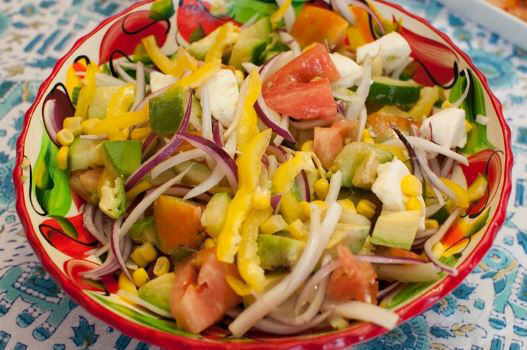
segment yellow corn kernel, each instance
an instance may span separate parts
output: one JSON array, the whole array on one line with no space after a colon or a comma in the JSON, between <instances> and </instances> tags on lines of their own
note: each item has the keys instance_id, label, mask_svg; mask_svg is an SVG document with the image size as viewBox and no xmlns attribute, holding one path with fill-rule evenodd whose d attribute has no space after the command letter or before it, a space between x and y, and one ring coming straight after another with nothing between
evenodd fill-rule
<instances>
[{"instance_id":1,"label":"yellow corn kernel","mask_svg":"<svg viewBox=\"0 0 527 350\"><path fill-rule=\"evenodd\" d=\"M63 124L63 128L66 129L70 130L74 135L78 135L81 134L82 130L82 118L80 117L69 117L64 119Z\"/></svg>"},{"instance_id":2,"label":"yellow corn kernel","mask_svg":"<svg viewBox=\"0 0 527 350\"><path fill-rule=\"evenodd\" d=\"M365 129L363 132L362 137L362 141L369 144L374 144L375 142L371 135L371 134L368 129Z\"/></svg>"},{"instance_id":3,"label":"yellow corn kernel","mask_svg":"<svg viewBox=\"0 0 527 350\"><path fill-rule=\"evenodd\" d=\"M168 258L164 256L162 256L157 259L153 269L153 274L156 276L161 276L168 273L170 269L170 262Z\"/></svg>"},{"instance_id":4,"label":"yellow corn kernel","mask_svg":"<svg viewBox=\"0 0 527 350\"><path fill-rule=\"evenodd\" d=\"M365 199L363 199L359 201L359 202L356 209L359 214L364 216L368 218L372 218L375 214L376 210L376 206L375 203L371 202L372 201Z\"/></svg>"},{"instance_id":5,"label":"yellow corn kernel","mask_svg":"<svg viewBox=\"0 0 527 350\"><path fill-rule=\"evenodd\" d=\"M329 188L329 183L326 179L322 178L316 181L314 185L314 189L318 199L324 200L327 195Z\"/></svg>"},{"instance_id":6,"label":"yellow corn kernel","mask_svg":"<svg viewBox=\"0 0 527 350\"><path fill-rule=\"evenodd\" d=\"M410 174L405 176L404 176L401 182L401 189L403 193L407 196L414 197L420 195L422 192L422 185L418 178L415 176Z\"/></svg>"},{"instance_id":7,"label":"yellow corn kernel","mask_svg":"<svg viewBox=\"0 0 527 350\"><path fill-rule=\"evenodd\" d=\"M140 287L144 285L149 279L149 278L148 274L144 268L139 268L133 272L132 276L134 283L137 287Z\"/></svg>"},{"instance_id":8,"label":"yellow corn kernel","mask_svg":"<svg viewBox=\"0 0 527 350\"><path fill-rule=\"evenodd\" d=\"M412 211L420 211L422 208L422 204L418 198L416 197L412 197L408 199L406 203L406 209Z\"/></svg>"},{"instance_id":9,"label":"yellow corn kernel","mask_svg":"<svg viewBox=\"0 0 527 350\"><path fill-rule=\"evenodd\" d=\"M143 180L129 190L126 194L127 199L131 201L132 200L138 195L143 192L148 190L154 186L148 181L147 180Z\"/></svg>"},{"instance_id":10,"label":"yellow corn kernel","mask_svg":"<svg viewBox=\"0 0 527 350\"><path fill-rule=\"evenodd\" d=\"M468 208L469 204L469 197L468 190L451 180L443 177L441 179L444 184L453 192L456 198L452 204L459 208L464 209Z\"/></svg>"},{"instance_id":11,"label":"yellow corn kernel","mask_svg":"<svg viewBox=\"0 0 527 350\"><path fill-rule=\"evenodd\" d=\"M471 124L469 121L465 120L465 130L467 133L471 131L473 128L472 122Z\"/></svg>"},{"instance_id":12,"label":"yellow corn kernel","mask_svg":"<svg viewBox=\"0 0 527 350\"><path fill-rule=\"evenodd\" d=\"M129 280L125 273L121 272L119 276L118 282L118 286L120 290L123 290L131 294L136 295L138 294L137 289L133 282Z\"/></svg>"},{"instance_id":13,"label":"yellow corn kernel","mask_svg":"<svg viewBox=\"0 0 527 350\"><path fill-rule=\"evenodd\" d=\"M215 241L213 240L215 239L209 238L205 240L204 244L204 248L207 249L214 248L216 245Z\"/></svg>"},{"instance_id":14,"label":"yellow corn kernel","mask_svg":"<svg viewBox=\"0 0 527 350\"><path fill-rule=\"evenodd\" d=\"M58 152L56 157L57 163L60 169L64 170L68 168L69 146L62 146Z\"/></svg>"},{"instance_id":15,"label":"yellow corn kernel","mask_svg":"<svg viewBox=\"0 0 527 350\"><path fill-rule=\"evenodd\" d=\"M353 202L349 199L344 199L342 200L338 200L337 202L341 205L344 210L348 210L354 212L356 212L356 208Z\"/></svg>"},{"instance_id":16,"label":"yellow corn kernel","mask_svg":"<svg viewBox=\"0 0 527 350\"><path fill-rule=\"evenodd\" d=\"M301 147L301 151L306 152L312 152L313 150L313 141L311 140L303 143Z\"/></svg>"},{"instance_id":17,"label":"yellow corn kernel","mask_svg":"<svg viewBox=\"0 0 527 350\"><path fill-rule=\"evenodd\" d=\"M72 144L74 140L75 137L73 133L68 129L63 129L59 131L56 136L57 137L57 141L63 146L68 146Z\"/></svg>"},{"instance_id":18,"label":"yellow corn kernel","mask_svg":"<svg viewBox=\"0 0 527 350\"><path fill-rule=\"evenodd\" d=\"M302 219L307 220L310 218L311 210L310 204L306 201L302 201L301 203L300 201L301 215Z\"/></svg>"},{"instance_id":19,"label":"yellow corn kernel","mask_svg":"<svg viewBox=\"0 0 527 350\"><path fill-rule=\"evenodd\" d=\"M288 232L296 239L303 240L307 239L306 238L308 233L306 228L303 222L299 219L298 219L294 221L287 227Z\"/></svg>"},{"instance_id":20,"label":"yellow corn kernel","mask_svg":"<svg viewBox=\"0 0 527 350\"><path fill-rule=\"evenodd\" d=\"M254 209L260 210L264 210L270 208L271 204L271 194L269 190L265 188L257 187L253 196L252 205Z\"/></svg>"},{"instance_id":21,"label":"yellow corn kernel","mask_svg":"<svg viewBox=\"0 0 527 350\"><path fill-rule=\"evenodd\" d=\"M452 102L451 104L448 100L445 100L442 105L442 107L443 109L448 108L450 108L452 106Z\"/></svg>"},{"instance_id":22,"label":"yellow corn kernel","mask_svg":"<svg viewBox=\"0 0 527 350\"><path fill-rule=\"evenodd\" d=\"M284 219L281 215L274 215L270 217L265 221L265 222L260 225L260 229L263 234L272 234L286 229L288 225Z\"/></svg>"},{"instance_id":23,"label":"yellow corn kernel","mask_svg":"<svg viewBox=\"0 0 527 350\"><path fill-rule=\"evenodd\" d=\"M488 182L485 176L481 175L469 186L468 190L468 194L470 202L473 202L478 200L482 198L485 194L487 190L488 184Z\"/></svg>"},{"instance_id":24,"label":"yellow corn kernel","mask_svg":"<svg viewBox=\"0 0 527 350\"><path fill-rule=\"evenodd\" d=\"M140 246L135 249L130 256L133 261L139 266L144 267L157 258L157 251L151 243L147 242Z\"/></svg>"},{"instance_id":25,"label":"yellow corn kernel","mask_svg":"<svg viewBox=\"0 0 527 350\"><path fill-rule=\"evenodd\" d=\"M141 140L145 138L151 133L151 129L148 127L144 127L142 128L137 128L133 129L130 135L131 139L136 140Z\"/></svg>"},{"instance_id":26,"label":"yellow corn kernel","mask_svg":"<svg viewBox=\"0 0 527 350\"><path fill-rule=\"evenodd\" d=\"M433 219L428 219L425 221L425 225L426 229L438 229L439 225L438 221Z\"/></svg>"}]
</instances>

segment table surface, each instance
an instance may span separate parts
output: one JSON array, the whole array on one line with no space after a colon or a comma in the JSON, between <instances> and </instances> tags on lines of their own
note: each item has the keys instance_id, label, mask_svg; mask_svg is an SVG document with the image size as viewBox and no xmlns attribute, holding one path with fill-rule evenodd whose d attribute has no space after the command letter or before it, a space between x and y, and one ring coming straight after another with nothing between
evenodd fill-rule
<instances>
[{"instance_id":1,"label":"table surface","mask_svg":"<svg viewBox=\"0 0 527 350\"><path fill-rule=\"evenodd\" d=\"M15 210L15 197L11 177L15 159L15 143L23 124L23 115L34 98L40 84L48 75L56 61L80 35L86 33L104 18L129 5L131 0L0 0L0 160L0 349L119 349L149 349L154 348L124 335L96 319L73 302L44 271L26 241ZM458 45L472 57L476 64L487 76L493 89L504 105L506 117L512 128L515 159L513 190L507 219L492 248L483 261L459 288L422 315L411 320L384 336L356 348L362 350L385 349L440 350L475 349L512 350L527 349L527 217L521 219L527 212L527 188L525 176L527 161L527 52L516 47L486 29L449 12L436 0L399 0L404 6L429 19L436 27L450 35Z\"/></svg>"}]
</instances>

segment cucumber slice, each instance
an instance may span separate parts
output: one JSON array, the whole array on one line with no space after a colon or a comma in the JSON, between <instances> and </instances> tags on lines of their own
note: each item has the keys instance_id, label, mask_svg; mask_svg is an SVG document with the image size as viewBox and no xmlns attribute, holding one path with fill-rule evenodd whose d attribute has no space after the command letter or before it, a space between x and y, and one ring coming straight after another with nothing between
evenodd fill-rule
<instances>
[{"instance_id":1,"label":"cucumber slice","mask_svg":"<svg viewBox=\"0 0 527 350\"><path fill-rule=\"evenodd\" d=\"M99 141L86 139L76 138L70 147L69 154L69 165L71 171L82 170L95 167L104 165L104 155L102 147L100 146L101 142Z\"/></svg>"},{"instance_id":2,"label":"cucumber slice","mask_svg":"<svg viewBox=\"0 0 527 350\"><path fill-rule=\"evenodd\" d=\"M384 105L390 105L407 106L415 104L419 100L420 94L421 86L412 81L405 81L397 80L385 77L380 77L374 79L369 92L367 103L383 106Z\"/></svg>"},{"instance_id":3,"label":"cucumber slice","mask_svg":"<svg viewBox=\"0 0 527 350\"><path fill-rule=\"evenodd\" d=\"M239 38L233 48L229 62L230 65L240 68L243 62L254 61L264 50L268 41L271 30L271 24L269 18L265 17L240 32Z\"/></svg>"}]
</instances>

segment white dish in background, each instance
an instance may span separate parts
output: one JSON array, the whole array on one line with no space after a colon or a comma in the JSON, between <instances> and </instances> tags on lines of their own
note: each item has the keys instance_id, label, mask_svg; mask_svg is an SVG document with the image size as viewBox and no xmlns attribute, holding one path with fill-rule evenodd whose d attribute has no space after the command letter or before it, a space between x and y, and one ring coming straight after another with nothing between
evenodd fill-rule
<instances>
[{"instance_id":1,"label":"white dish in background","mask_svg":"<svg viewBox=\"0 0 527 350\"><path fill-rule=\"evenodd\" d=\"M499 34L505 39L527 50L527 23L499 8L493 5L486 0L439 0L446 6L454 11L459 16L468 18L482 25Z\"/></svg>"}]
</instances>

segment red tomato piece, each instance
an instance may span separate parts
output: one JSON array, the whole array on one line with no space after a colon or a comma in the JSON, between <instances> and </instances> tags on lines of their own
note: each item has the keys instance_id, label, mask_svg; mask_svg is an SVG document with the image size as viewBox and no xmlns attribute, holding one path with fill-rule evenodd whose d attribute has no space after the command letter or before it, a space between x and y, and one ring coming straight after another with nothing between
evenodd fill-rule
<instances>
[{"instance_id":1,"label":"red tomato piece","mask_svg":"<svg viewBox=\"0 0 527 350\"><path fill-rule=\"evenodd\" d=\"M233 291L226 281L226 275L239 276L235 265L219 262L216 257L215 249L207 249L198 253L195 259L189 261L178 267L175 272L176 277L171 298L171 311L179 326L185 330L195 333L201 332L221 319L227 311L241 302L241 298Z\"/></svg>"},{"instance_id":2,"label":"red tomato piece","mask_svg":"<svg viewBox=\"0 0 527 350\"><path fill-rule=\"evenodd\" d=\"M336 301L345 301L354 300L376 304L376 300L378 292L377 274L370 263L361 261L354 257L348 248L341 245L337 248L341 267L338 268L331 274L327 289L329 298Z\"/></svg>"},{"instance_id":3,"label":"red tomato piece","mask_svg":"<svg viewBox=\"0 0 527 350\"><path fill-rule=\"evenodd\" d=\"M344 139L339 129L336 128L318 127L314 131L314 139L313 148L315 153L322 163L325 168L330 168L334 160L339 153L342 149L344 145Z\"/></svg>"}]
</instances>

